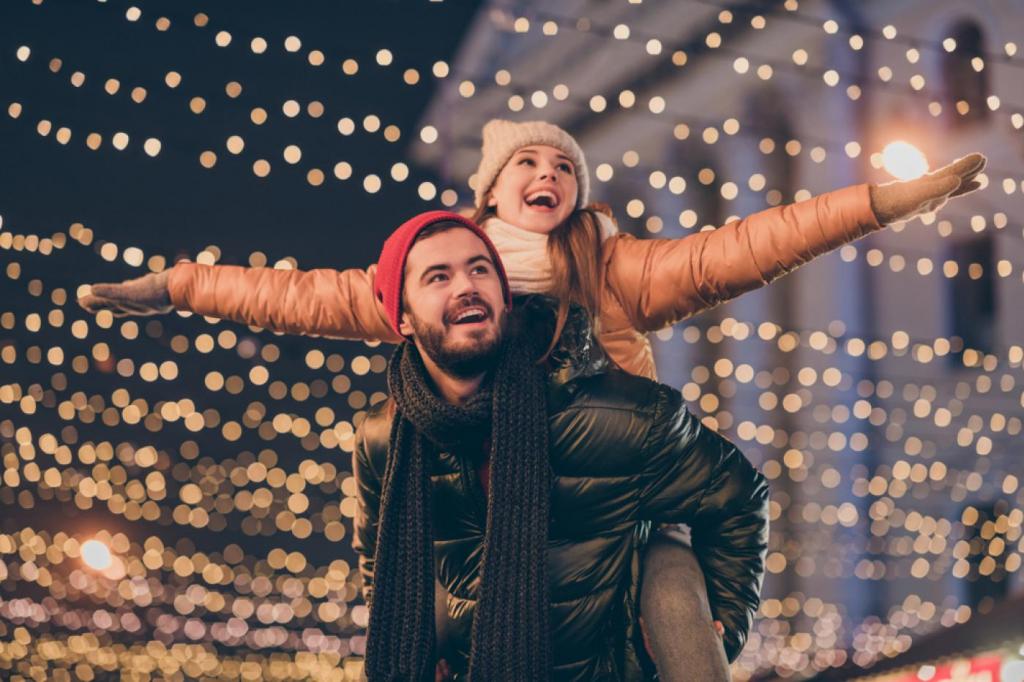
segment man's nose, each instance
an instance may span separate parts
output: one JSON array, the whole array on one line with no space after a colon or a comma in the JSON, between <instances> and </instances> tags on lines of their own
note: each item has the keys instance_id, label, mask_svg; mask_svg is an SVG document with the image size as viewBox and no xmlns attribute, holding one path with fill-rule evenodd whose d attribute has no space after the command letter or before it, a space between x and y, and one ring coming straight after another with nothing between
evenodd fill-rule
<instances>
[{"instance_id":1,"label":"man's nose","mask_svg":"<svg viewBox=\"0 0 1024 682\"><path fill-rule=\"evenodd\" d=\"M455 295L459 297L465 296L477 292L476 281L467 273L462 273L458 273L453 276L453 287Z\"/></svg>"}]
</instances>

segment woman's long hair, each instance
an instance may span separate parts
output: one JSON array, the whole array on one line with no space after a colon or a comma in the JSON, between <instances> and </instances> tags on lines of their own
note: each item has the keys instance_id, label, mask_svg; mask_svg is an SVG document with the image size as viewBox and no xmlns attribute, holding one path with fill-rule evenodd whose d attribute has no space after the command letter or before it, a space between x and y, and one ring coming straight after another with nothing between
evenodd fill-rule
<instances>
[{"instance_id":1,"label":"woman's long hair","mask_svg":"<svg viewBox=\"0 0 1024 682\"><path fill-rule=\"evenodd\" d=\"M597 333L598 327L603 271L601 264L601 231L597 212L612 218L612 211L606 204L593 203L583 208L574 210L572 214L549 234L548 247L554 282L553 289L549 293L559 301L554 335L543 357L547 358L557 345L566 322L570 305L574 303L584 308L590 316ZM482 226L487 219L495 215L495 210L484 203L473 214L473 221Z\"/></svg>"}]
</instances>

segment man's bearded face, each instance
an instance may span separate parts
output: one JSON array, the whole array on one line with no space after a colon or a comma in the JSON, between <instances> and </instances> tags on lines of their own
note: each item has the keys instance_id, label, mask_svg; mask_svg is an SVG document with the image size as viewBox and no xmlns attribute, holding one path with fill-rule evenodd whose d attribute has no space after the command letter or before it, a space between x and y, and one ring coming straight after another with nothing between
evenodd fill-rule
<instances>
[{"instance_id":1,"label":"man's bearded face","mask_svg":"<svg viewBox=\"0 0 1024 682\"><path fill-rule=\"evenodd\" d=\"M405 285L403 299L405 309L401 327L402 333L415 339L422 349L442 371L456 378L469 378L480 375L492 367L502 340L506 316L504 293L499 276L487 247L477 236L467 229L454 228L424 238L414 244L407 257Z\"/></svg>"},{"instance_id":2,"label":"man's bearded face","mask_svg":"<svg viewBox=\"0 0 1024 682\"><path fill-rule=\"evenodd\" d=\"M483 322L494 318L493 308L476 294L455 301L439 325L410 315L414 333L423 351L430 356L441 370L456 378L470 378L486 372L493 366L501 343L505 317L501 317L498 325L484 325ZM458 322L460 316L484 316L481 322ZM465 324L472 327L462 332L456 328Z\"/></svg>"}]
</instances>

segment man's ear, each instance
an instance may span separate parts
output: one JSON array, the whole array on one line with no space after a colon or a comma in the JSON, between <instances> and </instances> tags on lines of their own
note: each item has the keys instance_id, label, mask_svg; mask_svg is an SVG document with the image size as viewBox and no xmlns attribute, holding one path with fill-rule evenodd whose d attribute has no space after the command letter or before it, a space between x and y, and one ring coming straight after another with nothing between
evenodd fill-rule
<instances>
[{"instance_id":1,"label":"man's ear","mask_svg":"<svg viewBox=\"0 0 1024 682\"><path fill-rule=\"evenodd\" d=\"M411 338L414 331L407 312L403 310L401 313L399 324L399 333L404 337Z\"/></svg>"}]
</instances>

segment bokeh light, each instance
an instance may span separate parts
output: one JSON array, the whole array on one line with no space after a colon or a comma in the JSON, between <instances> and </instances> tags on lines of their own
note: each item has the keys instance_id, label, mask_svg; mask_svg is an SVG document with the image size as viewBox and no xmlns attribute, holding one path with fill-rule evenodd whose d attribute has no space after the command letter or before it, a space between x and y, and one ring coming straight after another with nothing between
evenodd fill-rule
<instances>
[{"instance_id":1,"label":"bokeh light","mask_svg":"<svg viewBox=\"0 0 1024 682\"><path fill-rule=\"evenodd\" d=\"M90 568L101 571L109 568L112 564L112 558L109 548L104 544L97 540L89 540L82 544L81 552L83 560Z\"/></svg>"},{"instance_id":2,"label":"bokeh light","mask_svg":"<svg viewBox=\"0 0 1024 682\"><path fill-rule=\"evenodd\" d=\"M929 164L923 153L916 146L904 141L895 141L886 145L882 151L884 168L888 173L901 180L911 180L922 176L929 171Z\"/></svg>"}]
</instances>

